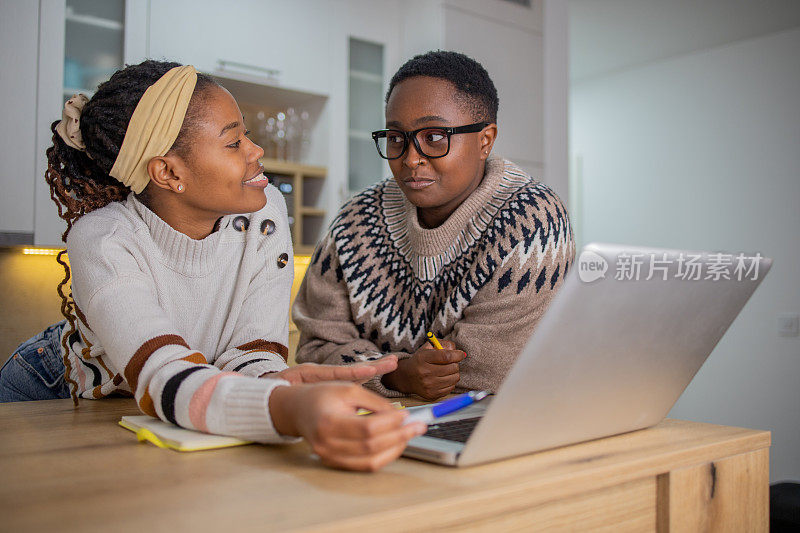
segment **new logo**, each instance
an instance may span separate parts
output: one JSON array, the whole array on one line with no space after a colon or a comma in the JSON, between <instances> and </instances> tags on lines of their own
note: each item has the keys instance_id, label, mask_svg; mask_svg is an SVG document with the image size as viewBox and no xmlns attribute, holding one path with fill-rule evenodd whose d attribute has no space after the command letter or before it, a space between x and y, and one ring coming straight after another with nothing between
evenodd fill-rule
<instances>
[{"instance_id":1,"label":"new logo","mask_svg":"<svg viewBox=\"0 0 800 533\"><path fill-rule=\"evenodd\" d=\"M579 279L584 282L591 282L604 277L608 267L607 261L600 255L595 252L589 250L585 250L579 255L578 266Z\"/></svg>"}]
</instances>

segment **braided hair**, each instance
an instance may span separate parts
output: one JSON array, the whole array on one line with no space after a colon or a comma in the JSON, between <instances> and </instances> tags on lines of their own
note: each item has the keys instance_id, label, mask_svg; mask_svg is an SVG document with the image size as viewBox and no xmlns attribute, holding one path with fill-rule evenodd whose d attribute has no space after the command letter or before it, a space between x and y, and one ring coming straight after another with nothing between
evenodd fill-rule
<instances>
[{"instance_id":1,"label":"braided hair","mask_svg":"<svg viewBox=\"0 0 800 533\"><path fill-rule=\"evenodd\" d=\"M59 215L68 224L61 238L65 243L73 225L81 216L114 202L124 200L132 190L109 175L120 151L129 122L138 103L147 89L173 68L182 66L178 63L150 60L134 65L130 65L118 71L107 81L102 83L82 111L80 119L80 132L86 147L84 152L68 146L56 131L59 121L52 122L53 144L46 152L48 163L45 178L50 188L50 194L57 207ZM170 151L184 157L191 151L191 135L198 120L206 89L217 84L210 76L199 73L193 94L179 134ZM66 250L62 250L55 258L63 267L66 275L56 288L61 300L61 311L69 323L70 329L62 340L67 380L71 386L73 399L77 405L77 383L70 379L67 340L77 331L75 319L75 305L71 291L65 292L70 279L70 268L64 257ZM148 203L144 191L138 195L143 202Z\"/></svg>"}]
</instances>

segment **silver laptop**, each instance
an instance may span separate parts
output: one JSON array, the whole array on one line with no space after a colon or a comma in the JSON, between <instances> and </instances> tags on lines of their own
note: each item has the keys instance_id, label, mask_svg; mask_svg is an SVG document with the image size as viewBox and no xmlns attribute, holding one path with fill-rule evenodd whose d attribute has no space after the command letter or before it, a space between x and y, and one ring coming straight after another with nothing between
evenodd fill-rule
<instances>
[{"instance_id":1,"label":"silver laptop","mask_svg":"<svg viewBox=\"0 0 800 533\"><path fill-rule=\"evenodd\" d=\"M468 466L645 428L659 423L674 405L770 268L771 260L758 254L698 252L591 243L582 250L544 316L495 395L458 413L438 420L424 436L412 439L403 455L442 464Z\"/></svg>"}]
</instances>

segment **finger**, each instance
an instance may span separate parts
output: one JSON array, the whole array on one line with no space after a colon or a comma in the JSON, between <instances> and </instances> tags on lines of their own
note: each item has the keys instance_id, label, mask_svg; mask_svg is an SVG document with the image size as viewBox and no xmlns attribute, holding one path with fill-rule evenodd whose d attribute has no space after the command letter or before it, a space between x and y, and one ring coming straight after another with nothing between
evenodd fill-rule
<instances>
[{"instance_id":1,"label":"finger","mask_svg":"<svg viewBox=\"0 0 800 533\"><path fill-rule=\"evenodd\" d=\"M456 375L460 374L460 366L456 363L451 363L449 364L429 364L428 373L427 375L433 378L439 378L447 376Z\"/></svg>"},{"instance_id":2,"label":"finger","mask_svg":"<svg viewBox=\"0 0 800 533\"><path fill-rule=\"evenodd\" d=\"M303 383L303 379L300 374L292 369L296 367L291 367L279 372L267 372L259 376L259 378L274 379L283 379L289 382L290 384L295 385Z\"/></svg>"},{"instance_id":3,"label":"finger","mask_svg":"<svg viewBox=\"0 0 800 533\"><path fill-rule=\"evenodd\" d=\"M430 392L430 398L433 400L438 400L452 393L455 388L455 384L440 388L438 390L434 390Z\"/></svg>"},{"instance_id":4,"label":"finger","mask_svg":"<svg viewBox=\"0 0 800 533\"><path fill-rule=\"evenodd\" d=\"M302 364L293 368L297 372L303 383L313 383L323 381L328 381L335 380L335 370L340 367L333 365L320 365Z\"/></svg>"},{"instance_id":5,"label":"finger","mask_svg":"<svg viewBox=\"0 0 800 533\"><path fill-rule=\"evenodd\" d=\"M376 375L376 370L374 366L365 363L345 366L337 365L329 365L307 364L298 365L287 370L287 374L282 376L293 384L302 383L315 383L325 381L357 381L366 380Z\"/></svg>"},{"instance_id":6,"label":"finger","mask_svg":"<svg viewBox=\"0 0 800 533\"><path fill-rule=\"evenodd\" d=\"M347 416L343 416L338 419L336 425L332 427L330 438L349 439L368 439L395 430L401 426L407 415L403 410L390 407L391 411L377 412L367 415L359 416L355 415Z\"/></svg>"},{"instance_id":7,"label":"finger","mask_svg":"<svg viewBox=\"0 0 800 533\"><path fill-rule=\"evenodd\" d=\"M369 457L358 456L320 455L323 464L327 466L339 469L358 471L373 472L379 470L392 461L398 458L404 450L406 446L402 445L385 451L377 456Z\"/></svg>"},{"instance_id":8,"label":"finger","mask_svg":"<svg viewBox=\"0 0 800 533\"><path fill-rule=\"evenodd\" d=\"M305 363L291 368L285 371L287 373L284 377L293 384L302 383L315 383L324 381L349 380L361 379L360 375L370 372L362 370L354 372L349 367L334 365L321 365L309 363ZM354 373L357 377L352 377Z\"/></svg>"},{"instance_id":9,"label":"finger","mask_svg":"<svg viewBox=\"0 0 800 533\"><path fill-rule=\"evenodd\" d=\"M362 363L346 366L336 366L333 372L335 377L331 378L336 380L355 381L366 380L376 375L376 369L374 366Z\"/></svg>"},{"instance_id":10,"label":"finger","mask_svg":"<svg viewBox=\"0 0 800 533\"><path fill-rule=\"evenodd\" d=\"M393 371L397 368L398 360L396 355L390 354L379 359L363 363L363 364L375 369L374 375L382 375Z\"/></svg>"},{"instance_id":11,"label":"finger","mask_svg":"<svg viewBox=\"0 0 800 533\"><path fill-rule=\"evenodd\" d=\"M426 351L422 354L423 361L434 364L444 364L457 363L463 360L467 356L464 352L457 350L432 350Z\"/></svg>"},{"instance_id":12,"label":"finger","mask_svg":"<svg viewBox=\"0 0 800 533\"><path fill-rule=\"evenodd\" d=\"M449 340L441 340L440 343L446 351L447 350L456 350L456 346L454 342Z\"/></svg>"},{"instance_id":13,"label":"finger","mask_svg":"<svg viewBox=\"0 0 800 533\"><path fill-rule=\"evenodd\" d=\"M360 456L372 456L399 445L405 445L410 439L423 434L427 431L427 426L419 421L407 426L401 426L393 430L381 433L373 437L352 439L335 437L326 439L321 449L335 455Z\"/></svg>"},{"instance_id":14,"label":"finger","mask_svg":"<svg viewBox=\"0 0 800 533\"><path fill-rule=\"evenodd\" d=\"M365 381L377 375L382 375L396 369L397 365L397 357L394 355L389 355L377 360L342 366L338 365L317 365L317 371L312 374L309 374L307 382L316 381L326 381L330 380L347 381Z\"/></svg>"},{"instance_id":15,"label":"finger","mask_svg":"<svg viewBox=\"0 0 800 533\"><path fill-rule=\"evenodd\" d=\"M417 428L410 425L402 429L400 437L396 445L386 448L379 452L366 455L352 455L334 451L323 448L318 452L323 462L330 466L352 470L367 471L374 471L378 470L401 455L406 446L409 439L425 432L421 428ZM425 426L420 423L419 426Z\"/></svg>"},{"instance_id":16,"label":"finger","mask_svg":"<svg viewBox=\"0 0 800 533\"><path fill-rule=\"evenodd\" d=\"M454 387L458 382L461 377L457 374L451 375L433 379L428 382L428 389L431 390L441 389L449 387Z\"/></svg>"},{"instance_id":17,"label":"finger","mask_svg":"<svg viewBox=\"0 0 800 533\"><path fill-rule=\"evenodd\" d=\"M395 413L398 411L393 404L383 397L360 386L352 386L348 388L346 400L350 405L356 408L363 408L378 413L388 412L389 413Z\"/></svg>"}]
</instances>

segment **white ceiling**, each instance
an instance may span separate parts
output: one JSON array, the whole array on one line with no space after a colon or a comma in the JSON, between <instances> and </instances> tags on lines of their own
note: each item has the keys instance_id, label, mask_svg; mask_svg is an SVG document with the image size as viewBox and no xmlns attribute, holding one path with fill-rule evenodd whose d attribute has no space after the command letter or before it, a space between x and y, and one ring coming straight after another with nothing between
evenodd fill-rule
<instances>
[{"instance_id":1,"label":"white ceiling","mask_svg":"<svg viewBox=\"0 0 800 533\"><path fill-rule=\"evenodd\" d=\"M570 79L575 82L698 50L768 34L800 26L800 0L569 0L570 36Z\"/></svg>"}]
</instances>

